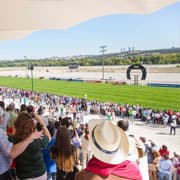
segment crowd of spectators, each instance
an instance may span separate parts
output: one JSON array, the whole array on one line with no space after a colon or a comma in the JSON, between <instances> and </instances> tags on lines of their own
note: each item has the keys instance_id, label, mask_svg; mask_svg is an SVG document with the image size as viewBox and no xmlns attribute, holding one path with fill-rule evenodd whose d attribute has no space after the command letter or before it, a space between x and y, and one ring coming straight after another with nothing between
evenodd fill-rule
<instances>
[{"instance_id":1,"label":"crowd of spectators","mask_svg":"<svg viewBox=\"0 0 180 180\"><path fill-rule=\"evenodd\" d=\"M137 118L147 122L166 124L170 124L171 129L170 133L175 132L180 117L178 112L174 112L168 111L160 112L138 106L122 105L107 103L103 103L70 97L50 95L46 93L32 93L29 91L0 87L0 138L0 153L0 165L0 180L13 179L56 180L79 180L84 179L88 180L108 178L109 179L122 179L153 180L160 179L175 180L180 179L180 156L177 151L173 153L173 157L171 157L168 148L165 144L160 147L151 141L147 141L145 137L136 137L132 134L128 134L129 120L120 120L116 125L114 122L115 117L128 117L132 120ZM84 122L82 112L105 115L107 120L98 119L89 121L89 124Z\"/></svg>"},{"instance_id":2,"label":"crowd of spectators","mask_svg":"<svg viewBox=\"0 0 180 180\"><path fill-rule=\"evenodd\" d=\"M107 115L111 116L111 120L115 117L126 117L132 120L139 119L148 123L160 124L165 125L170 124L175 119L177 124L180 124L180 112L174 111L169 109L162 111L157 110L150 108L143 107L140 105L118 104L115 103L101 102L91 100L91 101L87 100L87 94L84 95L84 99L71 97L72 96L59 96L46 93L42 93L34 92L18 89L2 87L0 89L0 94L2 101L7 98L11 99L15 102L18 98L19 104L36 104L35 108L37 109L41 106L39 110L41 114L44 107L50 115L57 117L61 116L65 113L67 115L71 113L73 114L73 119L76 119L79 112L83 111L87 111L92 114L96 114ZM12 108L9 106L10 110Z\"/></svg>"}]
</instances>

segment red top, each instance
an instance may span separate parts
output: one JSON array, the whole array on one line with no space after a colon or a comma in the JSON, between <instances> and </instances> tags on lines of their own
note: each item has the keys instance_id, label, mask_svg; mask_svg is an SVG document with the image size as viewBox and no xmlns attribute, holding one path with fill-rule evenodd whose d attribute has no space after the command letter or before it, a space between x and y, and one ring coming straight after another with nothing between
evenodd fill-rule
<instances>
[{"instance_id":1,"label":"red top","mask_svg":"<svg viewBox=\"0 0 180 180\"><path fill-rule=\"evenodd\" d=\"M130 180L142 180L142 177L138 166L136 162L127 161L127 160L119 164L114 165L103 162L99 160L94 157L88 162L87 166L85 170L86 170L95 174L99 175L103 177L106 177L110 175L110 174L117 175L115 176L126 178Z\"/></svg>"},{"instance_id":2,"label":"red top","mask_svg":"<svg viewBox=\"0 0 180 180\"><path fill-rule=\"evenodd\" d=\"M162 157L164 154L168 156L169 156L169 151L168 150L160 149L159 152Z\"/></svg>"}]
</instances>

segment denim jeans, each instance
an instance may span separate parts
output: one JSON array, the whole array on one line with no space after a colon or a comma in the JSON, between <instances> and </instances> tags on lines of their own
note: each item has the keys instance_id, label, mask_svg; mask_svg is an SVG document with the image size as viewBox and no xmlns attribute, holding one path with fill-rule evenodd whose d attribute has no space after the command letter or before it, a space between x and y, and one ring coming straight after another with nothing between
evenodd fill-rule
<instances>
[{"instance_id":1,"label":"denim jeans","mask_svg":"<svg viewBox=\"0 0 180 180\"><path fill-rule=\"evenodd\" d=\"M56 173L48 173L47 176L47 180L56 180Z\"/></svg>"},{"instance_id":2,"label":"denim jeans","mask_svg":"<svg viewBox=\"0 0 180 180\"><path fill-rule=\"evenodd\" d=\"M158 176L159 178L157 179L162 180L164 180L164 176L166 180L170 180L170 175L171 174L167 173L158 172Z\"/></svg>"}]
</instances>

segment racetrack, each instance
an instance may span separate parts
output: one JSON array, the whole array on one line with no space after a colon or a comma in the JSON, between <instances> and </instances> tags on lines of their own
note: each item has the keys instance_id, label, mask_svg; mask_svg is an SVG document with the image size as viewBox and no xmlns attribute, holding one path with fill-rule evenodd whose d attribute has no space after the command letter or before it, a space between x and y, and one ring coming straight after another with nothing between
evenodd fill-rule
<instances>
[{"instance_id":1,"label":"racetrack","mask_svg":"<svg viewBox=\"0 0 180 180\"><path fill-rule=\"evenodd\" d=\"M139 79L139 84L153 83L171 83L180 84L180 65L145 65L147 72L147 77L145 81L140 80L141 76L141 72L138 70L134 70L131 72L131 76L132 80L127 80L126 75L126 73L128 66L105 66L104 71L104 79L111 79L113 80L126 82L129 84L133 84L134 82L134 75L138 75ZM43 77L48 78L52 77L63 78L74 78L85 79L90 80L88 79L93 79L97 80L102 79L103 75L101 66L95 66L91 67L87 66L88 67L81 67L80 66L78 70L74 70L72 71L67 68L69 67L35 67L33 72L33 76L36 78ZM27 77L27 76L31 77L31 72L25 67L13 67L11 68L0 68L0 76L12 76Z\"/></svg>"}]
</instances>

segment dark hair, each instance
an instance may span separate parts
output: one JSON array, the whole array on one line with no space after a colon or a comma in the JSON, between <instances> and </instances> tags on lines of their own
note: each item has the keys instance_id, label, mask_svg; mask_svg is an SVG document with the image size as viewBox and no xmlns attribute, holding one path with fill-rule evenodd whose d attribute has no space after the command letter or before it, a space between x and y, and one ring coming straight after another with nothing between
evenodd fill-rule
<instances>
[{"instance_id":1,"label":"dark hair","mask_svg":"<svg viewBox=\"0 0 180 180\"><path fill-rule=\"evenodd\" d=\"M18 114L20 111L20 109L16 108L15 110L16 111L14 112Z\"/></svg>"},{"instance_id":2,"label":"dark hair","mask_svg":"<svg viewBox=\"0 0 180 180\"><path fill-rule=\"evenodd\" d=\"M0 101L0 107L2 107L3 111L5 109L5 105L4 101Z\"/></svg>"},{"instance_id":3,"label":"dark hair","mask_svg":"<svg viewBox=\"0 0 180 180\"><path fill-rule=\"evenodd\" d=\"M9 108L9 106L7 106L5 110L7 111L11 111Z\"/></svg>"},{"instance_id":4,"label":"dark hair","mask_svg":"<svg viewBox=\"0 0 180 180\"><path fill-rule=\"evenodd\" d=\"M43 114L43 107L41 105L38 110L38 114L41 115Z\"/></svg>"},{"instance_id":5,"label":"dark hair","mask_svg":"<svg viewBox=\"0 0 180 180\"><path fill-rule=\"evenodd\" d=\"M163 154L163 156L165 160L169 159L168 155L167 154Z\"/></svg>"},{"instance_id":6,"label":"dark hair","mask_svg":"<svg viewBox=\"0 0 180 180\"><path fill-rule=\"evenodd\" d=\"M162 145L162 148L163 150L167 150L167 146L166 145Z\"/></svg>"},{"instance_id":7,"label":"dark hair","mask_svg":"<svg viewBox=\"0 0 180 180\"><path fill-rule=\"evenodd\" d=\"M54 126L57 130L60 126L60 121L55 121L54 124Z\"/></svg>"},{"instance_id":8,"label":"dark hair","mask_svg":"<svg viewBox=\"0 0 180 180\"><path fill-rule=\"evenodd\" d=\"M54 134L54 126L51 124L50 123L47 127L51 136L51 138Z\"/></svg>"},{"instance_id":9,"label":"dark hair","mask_svg":"<svg viewBox=\"0 0 180 180\"><path fill-rule=\"evenodd\" d=\"M22 111L26 111L27 109L27 108L26 104L22 104L20 109L21 113Z\"/></svg>"},{"instance_id":10,"label":"dark hair","mask_svg":"<svg viewBox=\"0 0 180 180\"><path fill-rule=\"evenodd\" d=\"M37 131L42 131L43 127L43 125L39 122L37 122L36 127Z\"/></svg>"},{"instance_id":11,"label":"dark hair","mask_svg":"<svg viewBox=\"0 0 180 180\"><path fill-rule=\"evenodd\" d=\"M127 131L129 127L129 122L126 120L119 120L117 124L117 126L121 128L123 131Z\"/></svg>"},{"instance_id":12,"label":"dark hair","mask_svg":"<svg viewBox=\"0 0 180 180\"><path fill-rule=\"evenodd\" d=\"M144 137L140 137L140 139L144 144L146 142L146 138Z\"/></svg>"},{"instance_id":13,"label":"dark hair","mask_svg":"<svg viewBox=\"0 0 180 180\"><path fill-rule=\"evenodd\" d=\"M34 107L32 105L28 105L30 106L27 106L27 112L32 113L34 112Z\"/></svg>"},{"instance_id":14,"label":"dark hair","mask_svg":"<svg viewBox=\"0 0 180 180\"><path fill-rule=\"evenodd\" d=\"M67 128L69 128L70 125L74 126L73 125L73 123L71 117L66 117L61 120L61 125Z\"/></svg>"},{"instance_id":15,"label":"dark hair","mask_svg":"<svg viewBox=\"0 0 180 180\"><path fill-rule=\"evenodd\" d=\"M57 159L55 158L59 156L57 155L65 155L63 156L68 157L73 154L75 148L71 143L70 135L69 130L65 127L60 127L57 132L56 136L56 140L54 145L52 146L50 151L51 151L52 158L55 159Z\"/></svg>"}]
</instances>

